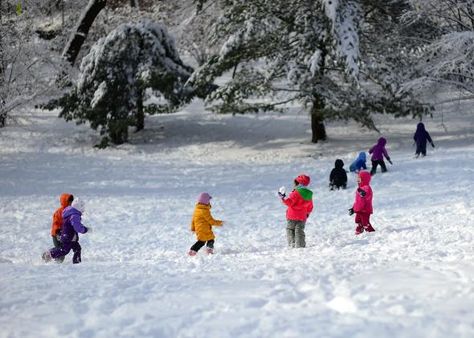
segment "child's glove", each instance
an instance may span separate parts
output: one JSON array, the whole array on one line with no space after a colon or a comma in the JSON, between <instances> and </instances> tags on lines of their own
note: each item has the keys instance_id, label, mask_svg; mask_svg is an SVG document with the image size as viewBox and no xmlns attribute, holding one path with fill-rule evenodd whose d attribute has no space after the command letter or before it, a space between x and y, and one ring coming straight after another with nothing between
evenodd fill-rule
<instances>
[{"instance_id":1,"label":"child's glove","mask_svg":"<svg viewBox=\"0 0 474 338\"><path fill-rule=\"evenodd\" d=\"M387 160L392 166L393 164L393 163L390 158L387 158Z\"/></svg>"},{"instance_id":2,"label":"child's glove","mask_svg":"<svg viewBox=\"0 0 474 338\"><path fill-rule=\"evenodd\" d=\"M359 188L358 187L357 191L361 197L365 197L366 195L366 193L363 189Z\"/></svg>"},{"instance_id":3,"label":"child's glove","mask_svg":"<svg viewBox=\"0 0 474 338\"><path fill-rule=\"evenodd\" d=\"M90 227L86 227L86 231L87 229L86 233L93 233L93 229Z\"/></svg>"},{"instance_id":4,"label":"child's glove","mask_svg":"<svg viewBox=\"0 0 474 338\"><path fill-rule=\"evenodd\" d=\"M350 217L351 216L354 214L354 210L355 209L352 208L348 209L348 213Z\"/></svg>"},{"instance_id":5,"label":"child's glove","mask_svg":"<svg viewBox=\"0 0 474 338\"><path fill-rule=\"evenodd\" d=\"M435 146L433 142L431 142L431 145L434 149L435 147Z\"/></svg>"},{"instance_id":6,"label":"child's glove","mask_svg":"<svg viewBox=\"0 0 474 338\"><path fill-rule=\"evenodd\" d=\"M281 198L285 198L286 196L286 188L283 186L279 188L278 194L280 197Z\"/></svg>"}]
</instances>

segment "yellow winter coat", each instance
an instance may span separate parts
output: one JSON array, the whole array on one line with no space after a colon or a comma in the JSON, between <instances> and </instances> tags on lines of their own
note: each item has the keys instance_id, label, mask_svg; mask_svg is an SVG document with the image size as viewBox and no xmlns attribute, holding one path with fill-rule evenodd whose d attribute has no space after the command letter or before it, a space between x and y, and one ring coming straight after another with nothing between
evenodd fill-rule
<instances>
[{"instance_id":1,"label":"yellow winter coat","mask_svg":"<svg viewBox=\"0 0 474 338\"><path fill-rule=\"evenodd\" d=\"M212 231L212 226L221 226L223 222L220 220L215 220L211 215L210 210L212 205L206 205L197 203L194 211L191 226L191 230L196 233L197 239L200 241L207 241L211 240L215 238L214 234Z\"/></svg>"}]
</instances>

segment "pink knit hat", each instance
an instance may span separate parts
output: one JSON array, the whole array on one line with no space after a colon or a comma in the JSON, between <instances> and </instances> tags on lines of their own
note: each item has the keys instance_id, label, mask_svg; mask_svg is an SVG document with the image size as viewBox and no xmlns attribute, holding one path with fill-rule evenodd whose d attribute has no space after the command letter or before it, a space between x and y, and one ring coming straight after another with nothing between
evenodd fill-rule
<instances>
[{"instance_id":1,"label":"pink knit hat","mask_svg":"<svg viewBox=\"0 0 474 338\"><path fill-rule=\"evenodd\" d=\"M201 193L198 198L198 203L204 204L208 204L210 203L210 199L212 198L209 194L204 192L205 193Z\"/></svg>"}]
</instances>

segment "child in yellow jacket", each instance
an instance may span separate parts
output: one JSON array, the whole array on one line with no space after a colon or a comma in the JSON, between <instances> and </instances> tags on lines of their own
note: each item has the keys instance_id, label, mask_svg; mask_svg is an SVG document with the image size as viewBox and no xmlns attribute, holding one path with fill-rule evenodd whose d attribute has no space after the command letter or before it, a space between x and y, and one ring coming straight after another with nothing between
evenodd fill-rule
<instances>
[{"instance_id":1,"label":"child in yellow jacket","mask_svg":"<svg viewBox=\"0 0 474 338\"><path fill-rule=\"evenodd\" d=\"M195 256L200 249L206 244L207 254L213 254L214 242L215 237L211 226L222 226L224 222L220 220L215 220L212 216L210 212L211 207L210 202L211 196L207 193L200 193L193 215L191 225L191 231L195 232L198 241L191 247L188 253L189 256Z\"/></svg>"}]
</instances>

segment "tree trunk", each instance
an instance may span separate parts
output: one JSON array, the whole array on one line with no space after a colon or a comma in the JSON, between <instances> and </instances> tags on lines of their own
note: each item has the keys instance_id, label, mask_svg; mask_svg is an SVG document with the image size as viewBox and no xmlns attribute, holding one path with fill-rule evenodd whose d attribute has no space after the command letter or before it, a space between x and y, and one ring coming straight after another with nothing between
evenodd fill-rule
<instances>
[{"instance_id":1,"label":"tree trunk","mask_svg":"<svg viewBox=\"0 0 474 338\"><path fill-rule=\"evenodd\" d=\"M78 55L82 45L86 38L88 34L89 30L93 23L95 19L100 12L106 5L106 0L90 0L87 6L79 20L79 22L75 31L71 36L63 52L62 56L72 65L74 64Z\"/></svg>"},{"instance_id":2,"label":"tree trunk","mask_svg":"<svg viewBox=\"0 0 474 338\"><path fill-rule=\"evenodd\" d=\"M139 7L138 0L130 0L130 5L131 7L135 7L137 8Z\"/></svg>"},{"instance_id":3,"label":"tree trunk","mask_svg":"<svg viewBox=\"0 0 474 338\"><path fill-rule=\"evenodd\" d=\"M138 94L137 104L136 121L136 132L137 132L144 129L144 125L145 115L143 109L143 92L140 90Z\"/></svg>"},{"instance_id":4,"label":"tree trunk","mask_svg":"<svg viewBox=\"0 0 474 338\"><path fill-rule=\"evenodd\" d=\"M311 111L311 119L312 139L312 143L316 143L320 140L326 140L327 137L324 122L324 116L322 110L324 107L324 103L323 99L319 96L315 96L313 100L313 105Z\"/></svg>"}]
</instances>

